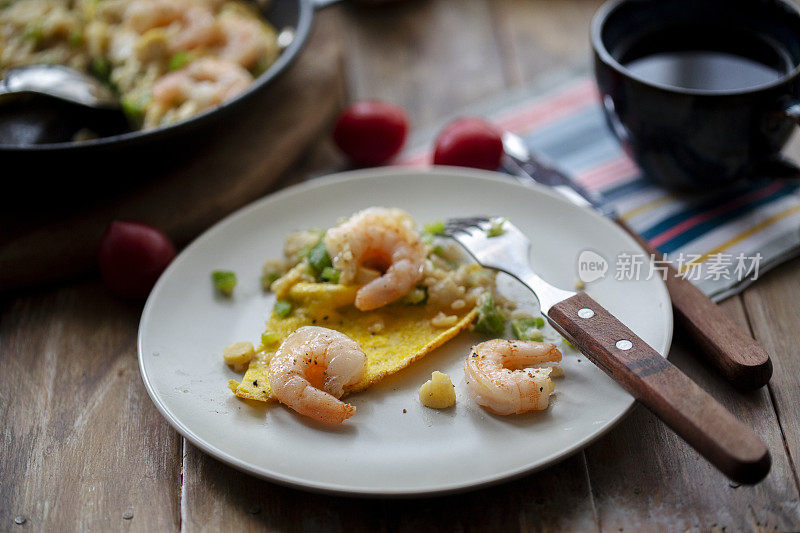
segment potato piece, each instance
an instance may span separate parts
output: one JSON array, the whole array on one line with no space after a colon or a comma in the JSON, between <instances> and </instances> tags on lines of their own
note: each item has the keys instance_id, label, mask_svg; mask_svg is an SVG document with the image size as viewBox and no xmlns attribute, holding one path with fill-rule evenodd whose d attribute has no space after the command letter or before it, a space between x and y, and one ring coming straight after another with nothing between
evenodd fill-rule
<instances>
[{"instance_id":1,"label":"potato piece","mask_svg":"<svg viewBox=\"0 0 800 533\"><path fill-rule=\"evenodd\" d=\"M453 385L448 375L435 370L430 379L419 388L419 398L421 403L427 407L437 409L447 408L453 406L456 402L456 397Z\"/></svg>"},{"instance_id":2,"label":"potato piece","mask_svg":"<svg viewBox=\"0 0 800 533\"><path fill-rule=\"evenodd\" d=\"M232 367L234 371L241 371L245 370L251 360L255 355L255 350L253 344L249 342L237 342L226 347L223 351L223 356L227 364Z\"/></svg>"}]
</instances>

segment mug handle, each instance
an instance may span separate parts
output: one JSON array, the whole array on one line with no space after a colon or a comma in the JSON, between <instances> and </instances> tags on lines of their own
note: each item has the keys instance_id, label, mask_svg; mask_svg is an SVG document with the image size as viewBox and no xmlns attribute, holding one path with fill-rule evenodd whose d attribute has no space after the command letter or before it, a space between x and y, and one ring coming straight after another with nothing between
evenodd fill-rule
<instances>
[{"instance_id":1,"label":"mug handle","mask_svg":"<svg viewBox=\"0 0 800 533\"><path fill-rule=\"evenodd\" d=\"M777 155L756 164L753 173L754 176L786 180L791 179L795 180L800 179L800 167L795 163L786 158L781 155ZM800 101L796 100L788 103L783 109L783 115L793 119L800 127Z\"/></svg>"},{"instance_id":2,"label":"mug handle","mask_svg":"<svg viewBox=\"0 0 800 533\"><path fill-rule=\"evenodd\" d=\"M789 117L793 119L800 125L800 101L791 101L788 105L784 107L784 114Z\"/></svg>"},{"instance_id":3,"label":"mug handle","mask_svg":"<svg viewBox=\"0 0 800 533\"><path fill-rule=\"evenodd\" d=\"M786 180L796 180L800 179L800 168L797 164L779 154L770 158L757 163L752 173L754 177Z\"/></svg>"}]
</instances>

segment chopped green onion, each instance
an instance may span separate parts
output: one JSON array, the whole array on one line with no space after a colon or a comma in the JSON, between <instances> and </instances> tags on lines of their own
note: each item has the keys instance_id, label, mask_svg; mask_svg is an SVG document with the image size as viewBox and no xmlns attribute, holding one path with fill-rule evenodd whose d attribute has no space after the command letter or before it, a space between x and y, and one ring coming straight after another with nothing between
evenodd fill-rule
<instances>
[{"instance_id":1,"label":"chopped green onion","mask_svg":"<svg viewBox=\"0 0 800 533\"><path fill-rule=\"evenodd\" d=\"M171 71L179 70L189 63L191 59L189 53L186 51L179 51L172 55L169 60L168 69Z\"/></svg>"},{"instance_id":2,"label":"chopped green onion","mask_svg":"<svg viewBox=\"0 0 800 533\"><path fill-rule=\"evenodd\" d=\"M79 31L74 31L69 34L68 41L71 47L78 47L82 45L84 40L83 34Z\"/></svg>"},{"instance_id":3,"label":"chopped green onion","mask_svg":"<svg viewBox=\"0 0 800 533\"><path fill-rule=\"evenodd\" d=\"M316 277L319 277L323 270L327 267L332 267L332 262L324 242L321 238L316 245L310 249L308 256L308 262L314 271Z\"/></svg>"},{"instance_id":4,"label":"chopped green onion","mask_svg":"<svg viewBox=\"0 0 800 533\"><path fill-rule=\"evenodd\" d=\"M512 330L516 338L523 340L541 341L543 338L543 334L540 328L544 327L544 319L540 317L524 317L511 321Z\"/></svg>"},{"instance_id":5,"label":"chopped green onion","mask_svg":"<svg viewBox=\"0 0 800 533\"><path fill-rule=\"evenodd\" d=\"M273 310L276 315L282 318L288 316L291 312L293 307L291 303L287 301L283 300L278 300L275 304Z\"/></svg>"},{"instance_id":6,"label":"chopped green onion","mask_svg":"<svg viewBox=\"0 0 800 533\"><path fill-rule=\"evenodd\" d=\"M445 231L445 224L441 221L435 221L437 222L426 223L424 226L424 232L431 235L442 235Z\"/></svg>"},{"instance_id":7,"label":"chopped green onion","mask_svg":"<svg viewBox=\"0 0 800 533\"><path fill-rule=\"evenodd\" d=\"M297 251L296 255L297 259L301 261L302 260L308 257L308 256L310 252L313 247L309 245L304 245Z\"/></svg>"},{"instance_id":8,"label":"chopped green onion","mask_svg":"<svg viewBox=\"0 0 800 533\"><path fill-rule=\"evenodd\" d=\"M90 68L93 74L99 79L103 81L108 81L110 77L111 70L111 66L109 62L103 58L97 57L92 59Z\"/></svg>"},{"instance_id":9,"label":"chopped green onion","mask_svg":"<svg viewBox=\"0 0 800 533\"><path fill-rule=\"evenodd\" d=\"M445 230L444 222L439 221L437 222L428 223L424 225L424 231L421 235L422 242L427 245L432 247L431 253L438 255L443 254L443 248L439 245L435 245L435 236L443 234Z\"/></svg>"},{"instance_id":10,"label":"chopped green onion","mask_svg":"<svg viewBox=\"0 0 800 533\"><path fill-rule=\"evenodd\" d=\"M340 275L340 271L332 267L325 266L320 274L320 279L327 282L334 283L338 283Z\"/></svg>"},{"instance_id":11,"label":"chopped green onion","mask_svg":"<svg viewBox=\"0 0 800 533\"><path fill-rule=\"evenodd\" d=\"M121 98L121 103L123 111L130 120L137 123L141 122L144 118L148 99L138 98L133 98L128 96Z\"/></svg>"},{"instance_id":12,"label":"chopped green onion","mask_svg":"<svg viewBox=\"0 0 800 533\"><path fill-rule=\"evenodd\" d=\"M545 321L543 317L533 317L529 315L523 315L514 321L523 323L527 326L525 327L543 328L545 324Z\"/></svg>"},{"instance_id":13,"label":"chopped green onion","mask_svg":"<svg viewBox=\"0 0 800 533\"><path fill-rule=\"evenodd\" d=\"M426 303L428 295L427 292L427 288L423 286L419 287L419 286L413 289L403 297L400 301L401 303L409 305L422 305Z\"/></svg>"},{"instance_id":14,"label":"chopped green onion","mask_svg":"<svg viewBox=\"0 0 800 533\"><path fill-rule=\"evenodd\" d=\"M23 33L23 39L31 40L37 43L43 39L44 33L41 24L37 23L30 23L26 28Z\"/></svg>"},{"instance_id":15,"label":"chopped green onion","mask_svg":"<svg viewBox=\"0 0 800 533\"><path fill-rule=\"evenodd\" d=\"M263 274L261 278L261 282L263 290L268 291L274 281L281 277L281 274L277 272L271 271L272 272L267 272Z\"/></svg>"},{"instance_id":16,"label":"chopped green onion","mask_svg":"<svg viewBox=\"0 0 800 533\"><path fill-rule=\"evenodd\" d=\"M499 236L505 233L503 226L507 219L505 218L499 218L492 221L490 226L487 232L487 237L494 237Z\"/></svg>"},{"instance_id":17,"label":"chopped green onion","mask_svg":"<svg viewBox=\"0 0 800 533\"><path fill-rule=\"evenodd\" d=\"M431 247L430 254L441 256L445 253L443 246L438 244L434 244L434 238L432 234L422 234L421 240L425 244Z\"/></svg>"},{"instance_id":18,"label":"chopped green onion","mask_svg":"<svg viewBox=\"0 0 800 533\"><path fill-rule=\"evenodd\" d=\"M478 317L475 323L474 330L478 332L493 335L502 335L505 330L505 326L506 318L500 309L494 303L493 298L491 293L485 292L478 298Z\"/></svg>"},{"instance_id":19,"label":"chopped green onion","mask_svg":"<svg viewBox=\"0 0 800 533\"><path fill-rule=\"evenodd\" d=\"M233 271L212 271L212 278L215 288L224 295L230 297L232 294L237 282L236 275Z\"/></svg>"},{"instance_id":20,"label":"chopped green onion","mask_svg":"<svg viewBox=\"0 0 800 533\"><path fill-rule=\"evenodd\" d=\"M250 70L254 78L259 76L265 72L272 64L271 58L265 57L259 60Z\"/></svg>"},{"instance_id":21,"label":"chopped green onion","mask_svg":"<svg viewBox=\"0 0 800 533\"><path fill-rule=\"evenodd\" d=\"M435 244L435 236L444 234L445 226L442 221L438 221L425 224L424 227L424 231L421 235L421 239L424 244L432 247L431 253L441 256L444 252L443 247Z\"/></svg>"},{"instance_id":22,"label":"chopped green onion","mask_svg":"<svg viewBox=\"0 0 800 533\"><path fill-rule=\"evenodd\" d=\"M273 345L280 341L280 335L276 332L271 331L267 331L262 334L261 339L261 343L263 347L265 347Z\"/></svg>"}]
</instances>

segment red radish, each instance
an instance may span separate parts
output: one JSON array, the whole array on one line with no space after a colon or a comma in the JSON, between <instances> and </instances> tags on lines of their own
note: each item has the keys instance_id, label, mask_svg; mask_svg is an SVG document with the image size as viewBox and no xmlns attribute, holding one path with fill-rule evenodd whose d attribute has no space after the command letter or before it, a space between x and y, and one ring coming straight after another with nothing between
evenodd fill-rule
<instances>
[{"instance_id":1,"label":"red radish","mask_svg":"<svg viewBox=\"0 0 800 533\"><path fill-rule=\"evenodd\" d=\"M174 258L176 254L175 250L169 238L156 228L145 223L129 221L115 221L110 224L102 238L99 254L99 267L105 282L111 291L120 296L131 299L142 299L147 296L160 275Z\"/></svg>"},{"instance_id":2,"label":"red radish","mask_svg":"<svg viewBox=\"0 0 800 533\"><path fill-rule=\"evenodd\" d=\"M376 165L387 162L399 153L405 141L408 130L408 117L403 109L395 105L379 101L362 101L354 103L345 109L339 118L334 130L334 140L338 147L356 164L360 166Z\"/></svg>"},{"instance_id":3,"label":"red radish","mask_svg":"<svg viewBox=\"0 0 800 533\"><path fill-rule=\"evenodd\" d=\"M450 123L441 131L436 140L433 162L437 165L462 166L490 170L499 168L503 152L501 132L490 123L480 118L467 117L458 119Z\"/></svg>"}]
</instances>

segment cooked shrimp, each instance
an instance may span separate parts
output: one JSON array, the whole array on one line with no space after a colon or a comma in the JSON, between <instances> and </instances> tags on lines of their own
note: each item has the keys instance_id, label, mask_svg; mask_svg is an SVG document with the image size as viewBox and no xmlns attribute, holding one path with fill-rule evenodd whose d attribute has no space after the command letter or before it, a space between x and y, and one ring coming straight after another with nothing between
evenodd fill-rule
<instances>
[{"instance_id":1,"label":"cooked shrimp","mask_svg":"<svg viewBox=\"0 0 800 533\"><path fill-rule=\"evenodd\" d=\"M554 391L554 385L549 377L550 369L526 369L521 367L548 362L556 362L561 360L562 354L554 344L531 341L512 341L501 339L494 339L474 346L465 363L465 376L468 391L476 403L499 415L517 414L533 410L542 410L548 408L549 396Z\"/></svg>"},{"instance_id":2,"label":"cooked shrimp","mask_svg":"<svg viewBox=\"0 0 800 533\"><path fill-rule=\"evenodd\" d=\"M364 373L366 365L366 356L356 342L340 332L316 326L304 326L287 337L271 360L269 368L269 384L277 399L301 414L322 422L333 424L341 423L355 413L356 407L339 400L346 386L356 383Z\"/></svg>"},{"instance_id":3,"label":"cooked shrimp","mask_svg":"<svg viewBox=\"0 0 800 533\"><path fill-rule=\"evenodd\" d=\"M189 2L177 0L135 0L129 4L124 14L123 21L138 33L142 34L151 29L161 27L174 27L175 31L170 33L168 39L169 48L173 52L183 51L214 44L221 39L222 34L211 10L205 5L195 2Z\"/></svg>"},{"instance_id":4,"label":"cooked shrimp","mask_svg":"<svg viewBox=\"0 0 800 533\"><path fill-rule=\"evenodd\" d=\"M266 55L271 59L270 48L275 48L274 52L277 54L277 49L274 44L275 40L269 35L267 27L258 19L240 15L233 11L223 12L219 19L219 23L222 34L222 44L217 55L223 59L237 63L248 69L254 67L259 60Z\"/></svg>"},{"instance_id":5,"label":"cooked shrimp","mask_svg":"<svg viewBox=\"0 0 800 533\"><path fill-rule=\"evenodd\" d=\"M217 105L233 97L247 88L251 83L253 78L247 71L235 63L209 58L202 58L191 63L181 70L164 75L153 84L153 102L164 109L179 105L187 101L194 102L198 110Z\"/></svg>"},{"instance_id":6,"label":"cooked shrimp","mask_svg":"<svg viewBox=\"0 0 800 533\"><path fill-rule=\"evenodd\" d=\"M413 222L408 214L399 209L369 208L353 215L349 220L327 232L324 239L334 266L341 271L339 283L348 284L364 278L364 269L378 270L384 273L362 286L357 293L354 305L360 310L364 311L378 308L400 298L413 289L422 276L426 252L425 247L413 227Z\"/></svg>"}]
</instances>

